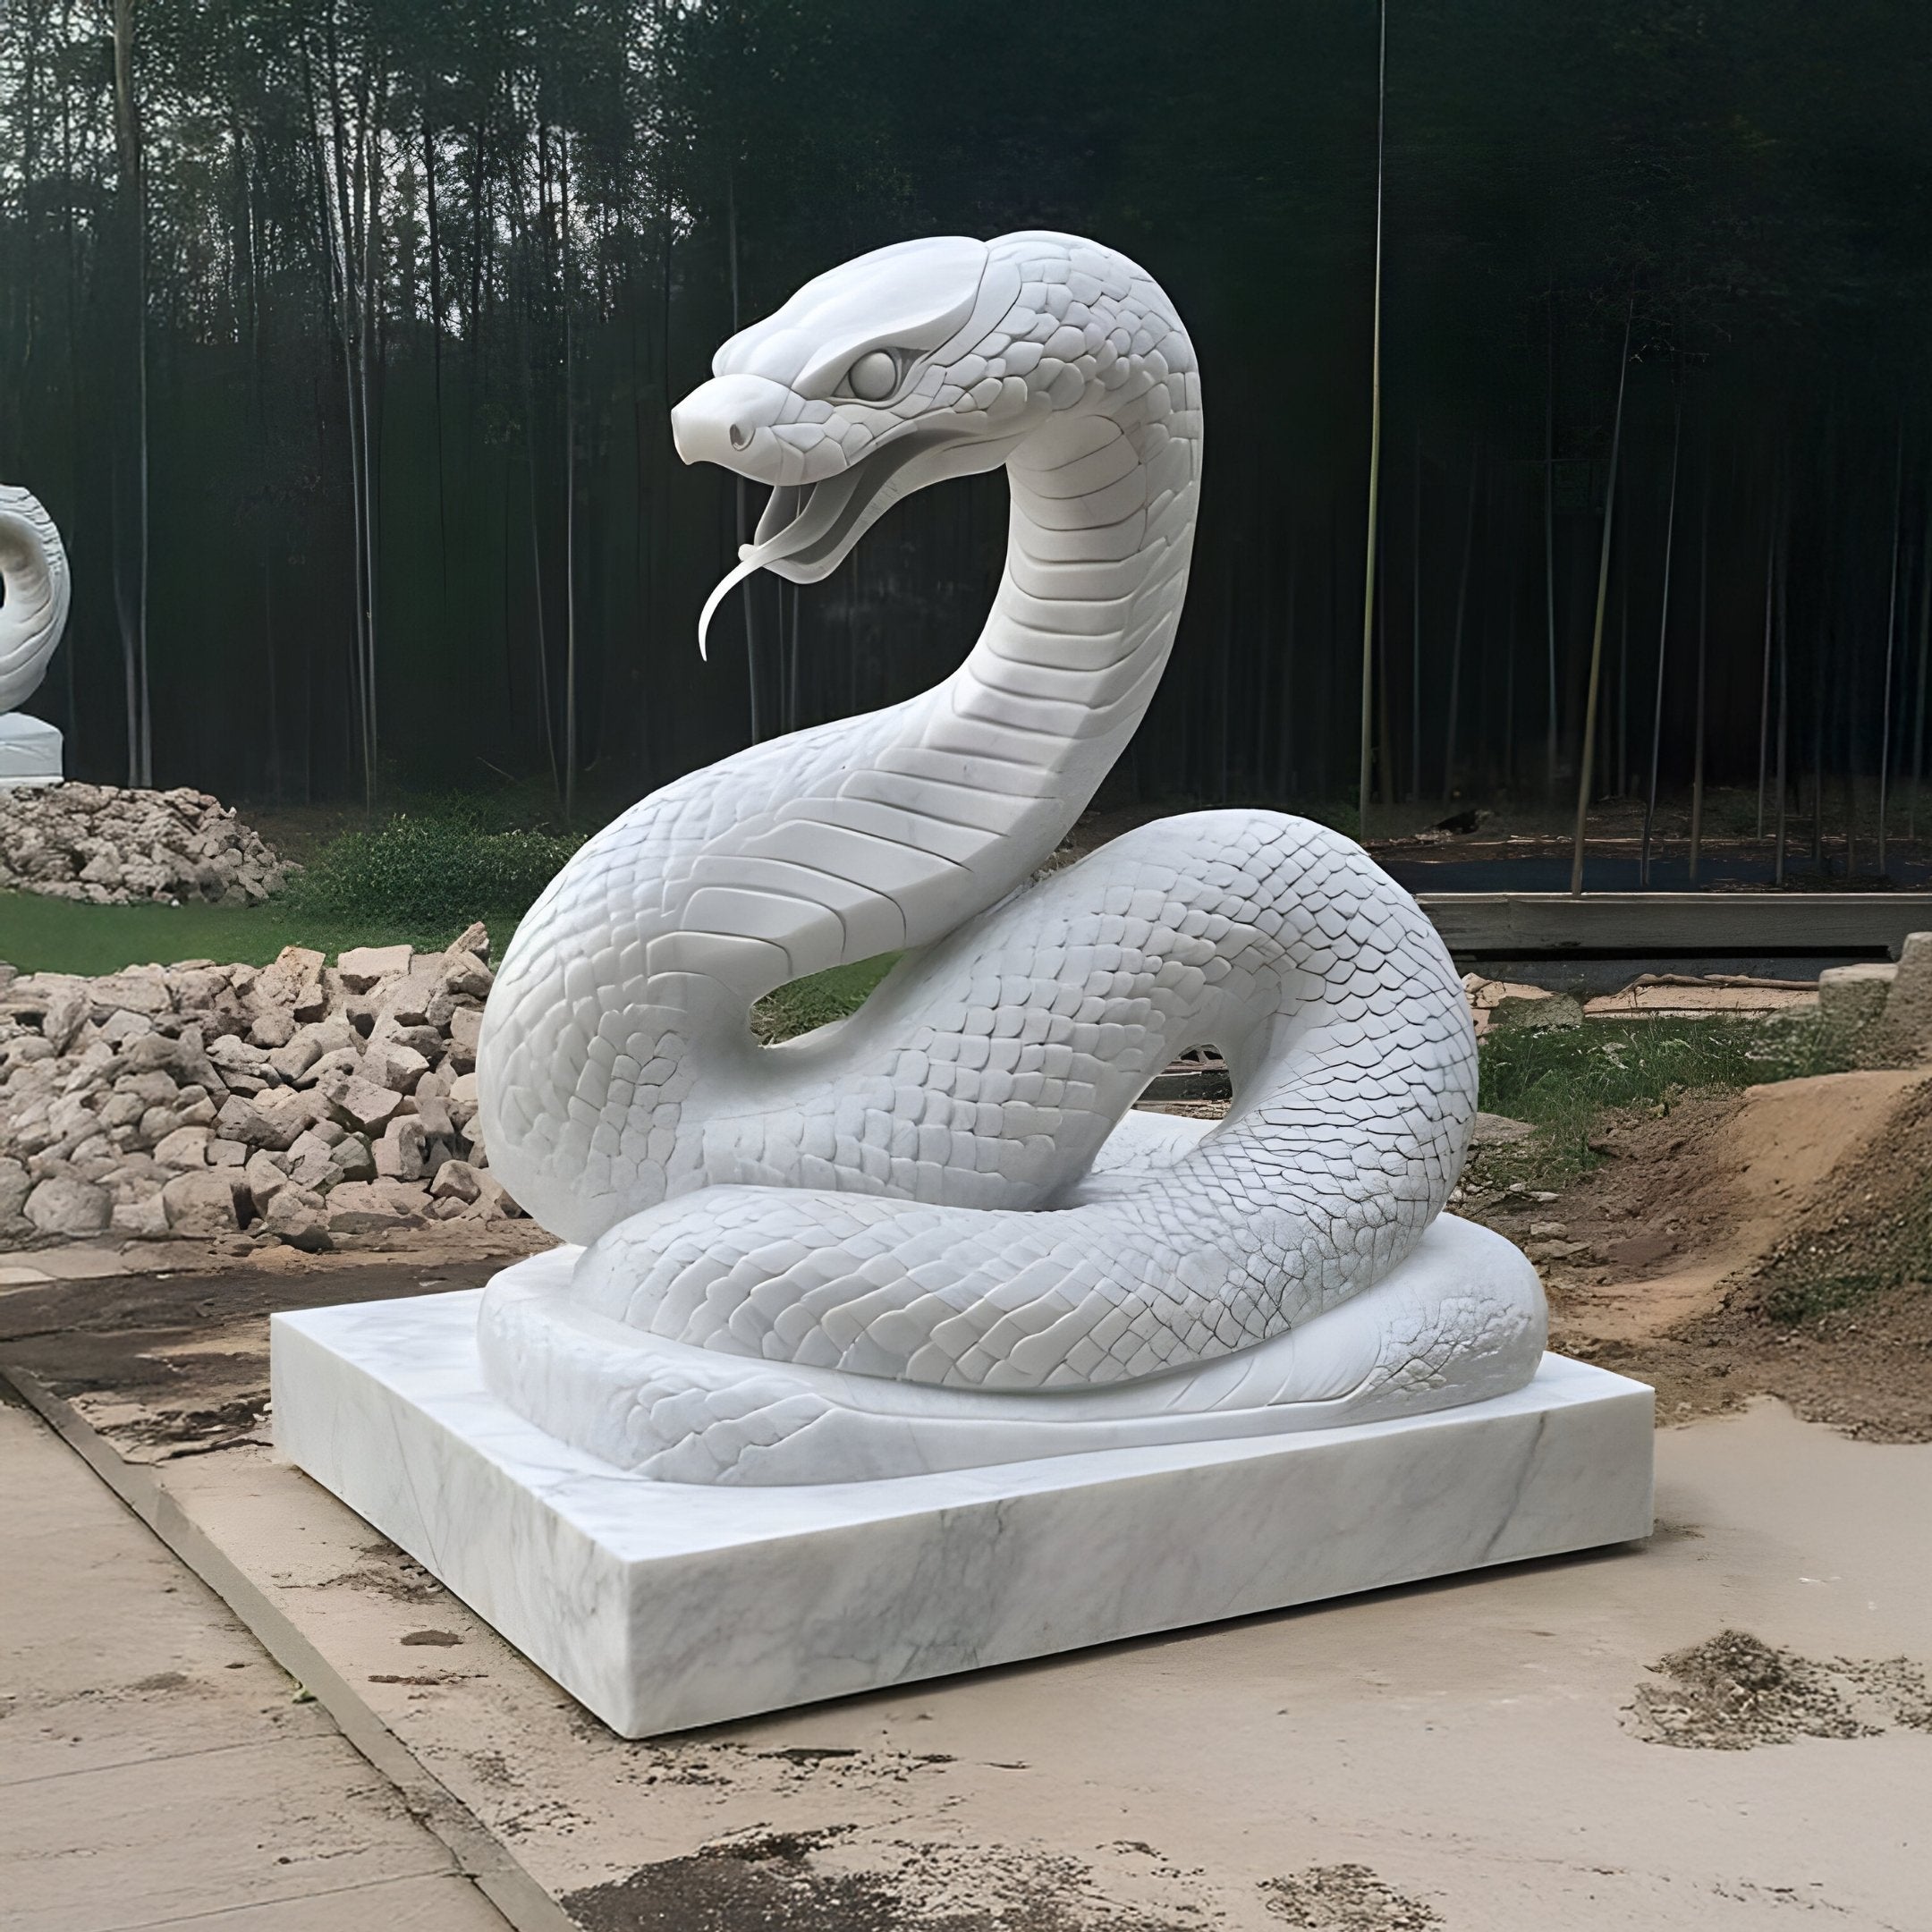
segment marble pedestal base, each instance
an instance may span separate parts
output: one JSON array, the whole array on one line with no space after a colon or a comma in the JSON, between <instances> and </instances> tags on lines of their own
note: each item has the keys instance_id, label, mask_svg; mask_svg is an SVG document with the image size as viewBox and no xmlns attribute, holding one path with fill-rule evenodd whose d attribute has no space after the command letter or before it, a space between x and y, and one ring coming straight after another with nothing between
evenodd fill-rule
<instances>
[{"instance_id":1,"label":"marble pedestal base","mask_svg":"<svg viewBox=\"0 0 1932 1932\"><path fill-rule=\"evenodd\" d=\"M0 788L59 783L64 776L63 734L56 727L19 712L0 714Z\"/></svg>"},{"instance_id":2,"label":"marble pedestal base","mask_svg":"<svg viewBox=\"0 0 1932 1932\"><path fill-rule=\"evenodd\" d=\"M479 1291L279 1314L273 1318L273 1413L278 1450L412 1555L614 1731L635 1737L1479 1567L1647 1537L1651 1528L1652 1392L1643 1385L1550 1354L1526 1388L1462 1408L1404 1419L1264 1438L1116 1449L967 1470L837 1485L728 1489L639 1479L547 1436L486 1392L474 1342Z\"/></svg>"}]
</instances>

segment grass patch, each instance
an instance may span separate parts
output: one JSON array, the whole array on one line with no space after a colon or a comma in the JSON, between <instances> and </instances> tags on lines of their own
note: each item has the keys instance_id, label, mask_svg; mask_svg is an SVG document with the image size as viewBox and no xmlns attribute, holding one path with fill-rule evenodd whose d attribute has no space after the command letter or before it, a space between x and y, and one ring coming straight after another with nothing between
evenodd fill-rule
<instances>
[{"instance_id":1,"label":"grass patch","mask_svg":"<svg viewBox=\"0 0 1932 1932\"><path fill-rule=\"evenodd\" d=\"M459 918L434 921L360 918L276 901L254 908L223 908L195 903L99 906L26 894L0 893L0 957L23 970L99 975L132 964L199 959L265 965L288 944L314 947L332 956L354 945L408 943L422 950L439 950L479 916L487 924L499 957L522 909L479 907Z\"/></svg>"},{"instance_id":2,"label":"grass patch","mask_svg":"<svg viewBox=\"0 0 1932 1932\"><path fill-rule=\"evenodd\" d=\"M1809 1278L1801 1276L1775 1282L1765 1295L1763 1305L1766 1315L1773 1321L1790 1326L1852 1307L1895 1283L1874 1273Z\"/></svg>"},{"instance_id":3,"label":"grass patch","mask_svg":"<svg viewBox=\"0 0 1932 1932\"><path fill-rule=\"evenodd\" d=\"M864 961L837 966L784 985L758 1001L753 1010L753 1028L758 1038L767 1044L792 1038L851 1014L857 1010L902 955L890 952Z\"/></svg>"},{"instance_id":4,"label":"grass patch","mask_svg":"<svg viewBox=\"0 0 1932 1932\"><path fill-rule=\"evenodd\" d=\"M319 846L278 898L258 907L216 907L197 902L103 906L30 894L0 893L0 957L21 969L97 975L135 963L201 958L262 965L292 943L331 954L356 945L408 943L422 950L441 949L474 919L487 924L499 957L519 919L582 840L539 828L504 825L487 800L471 806L459 801L393 816L379 826L340 832Z\"/></svg>"},{"instance_id":5,"label":"grass patch","mask_svg":"<svg viewBox=\"0 0 1932 1932\"><path fill-rule=\"evenodd\" d=\"M521 917L582 841L538 829L496 826L479 814L449 808L433 814L398 813L377 829L344 832L324 846L307 870L292 880L284 898L292 908L325 917L428 931L476 918L478 908L510 909Z\"/></svg>"},{"instance_id":6,"label":"grass patch","mask_svg":"<svg viewBox=\"0 0 1932 1932\"><path fill-rule=\"evenodd\" d=\"M1597 1022L1568 1028L1499 1030L1487 1035L1481 1046L1479 1103L1483 1111L1529 1122L1539 1129L1535 1140L1487 1157L1485 1169L1521 1184L1561 1188L1597 1165L1590 1142L1611 1114L1635 1108L1666 1114L1680 1097L1691 1089L1727 1089L1847 1070L1853 1063L1843 1042L1809 1017L1789 1021L1665 1020Z\"/></svg>"}]
</instances>

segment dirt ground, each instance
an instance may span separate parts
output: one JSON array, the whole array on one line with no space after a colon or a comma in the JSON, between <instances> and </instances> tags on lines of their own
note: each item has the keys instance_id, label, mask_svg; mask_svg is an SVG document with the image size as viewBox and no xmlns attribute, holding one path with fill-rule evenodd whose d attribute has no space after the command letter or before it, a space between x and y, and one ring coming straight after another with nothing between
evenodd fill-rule
<instances>
[{"instance_id":1,"label":"dirt ground","mask_svg":"<svg viewBox=\"0 0 1932 1932\"><path fill-rule=\"evenodd\" d=\"M231 1278L140 1284L118 1336L99 1323L82 1347L59 1331L89 1284L0 1297L20 1336L0 1356L40 1411L237 1608L298 1683L296 1719L312 1694L524 1932L1266 1932L1286 1925L1311 1932L1775 1932L1800 1911L1862 1932L1907 1932L1924 1924L1928 1448L1852 1442L1767 1402L1658 1438L1657 1533L1647 1541L1258 1615L633 1743L613 1737L419 1568L254 1439L200 1440L147 1402L188 1402L204 1304L266 1393L266 1323L239 1315ZM200 1657L127 1688L113 1656L58 1708L36 1713L51 1750L175 1707L192 1716L225 1660ZM367 1260L305 1292L410 1292L409 1271ZM33 1918L44 1927L146 1923L125 1912ZM365 1894L363 1923L403 1924ZM260 1924L324 1926L295 1912Z\"/></svg>"},{"instance_id":2,"label":"dirt ground","mask_svg":"<svg viewBox=\"0 0 1932 1932\"><path fill-rule=\"evenodd\" d=\"M1560 1191L1531 1187L1513 1177L1521 1165L1518 1142L1477 1148L1453 1208L1522 1244L1543 1273L1551 1309L1552 1348L1653 1384L1664 1425L1733 1411L1757 1396L1777 1396L1801 1416L1873 1442L1932 1442L1932 1070L1922 1068L1839 1073L1734 1091L1694 1091L1667 1107L1614 1114L1589 1144L1597 1165ZM1224 1101L1171 1101L1158 1111L1212 1120L1226 1112Z\"/></svg>"},{"instance_id":3,"label":"dirt ground","mask_svg":"<svg viewBox=\"0 0 1932 1932\"><path fill-rule=\"evenodd\" d=\"M1479 1154L1459 1208L1505 1227L1541 1258L1561 1348L1655 1381L1667 1428L1658 1440L1657 1534L1646 1544L1489 1572L924 1684L637 1744L614 1739L410 1559L269 1453L266 1422L267 1310L476 1285L501 1258L407 1252L209 1259L208 1272L0 1282L0 1365L127 1496L237 1584L273 1649L453 1845L481 1843L517 1925L604 1932L1167 1932L1211 1926L1231 1932L1542 1932L1548 1927L1773 1929L1798 1910L1880 1932L1920 1923L1923 1797L1932 1708L1924 1639L1926 1448L1891 1445L1932 1439L1932 1295L1910 1271L1925 1250L1932 1069L1800 1080L1611 1121L1581 1182L1540 1199L1507 1180L1508 1144Z\"/></svg>"},{"instance_id":4,"label":"dirt ground","mask_svg":"<svg viewBox=\"0 0 1932 1932\"><path fill-rule=\"evenodd\" d=\"M1757 1395L1777 1395L1801 1416L1877 1442L1932 1441L1932 1073L1918 1069L1833 1074L1730 1093L1695 1093L1660 1113L1621 1115L1590 1143L1599 1165L1561 1193L1534 1193L1503 1182L1510 1150L1477 1154L1458 1209L1523 1243L1542 1269L1551 1301L1552 1346L1653 1383L1665 1423L1727 1411Z\"/></svg>"},{"instance_id":5,"label":"dirt ground","mask_svg":"<svg viewBox=\"0 0 1932 1932\"><path fill-rule=\"evenodd\" d=\"M1758 1395L1778 1396L1801 1416L1874 1442L1932 1442L1932 1069L1830 1074L1734 1092L1696 1092L1656 1111L1614 1115L1591 1143L1597 1165L1563 1191L1532 1191L1512 1179L1516 1150L1507 1145L1476 1151L1454 1208L1523 1244L1542 1270L1551 1303L1553 1347L1654 1384L1665 1424L1730 1411ZM217 1279L225 1320L425 1284L477 1285L504 1263L549 1242L531 1223L499 1223L463 1239L460 1229L346 1238L339 1253L310 1256L246 1241L131 1243L117 1249L47 1249L0 1260L0 1345L59 1326L81 1363L89 1337L152 1322L180 1358L170 1369L184 1438L250 1435L255 1424L225 1379L223 1331L197 1312ZM1175 1100L1162 1110L1218 1118L1225 1102Z\"/></svg>"}]
</instances>

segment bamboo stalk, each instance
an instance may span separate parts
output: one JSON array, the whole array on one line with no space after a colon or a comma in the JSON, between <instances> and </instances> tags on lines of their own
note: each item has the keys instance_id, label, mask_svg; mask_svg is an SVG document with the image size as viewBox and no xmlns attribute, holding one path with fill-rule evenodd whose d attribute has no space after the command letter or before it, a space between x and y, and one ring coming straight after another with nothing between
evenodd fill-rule
<instances>
[{"instance_id":1,"label":"bamboo stalk","mask_svg":"<svg viewBox=\"0 0 1932 1932\"><path fill-rule=\"evenodd\" d=\"M1757 836L1761 839L1765 831L1766 791L1768 771L1770 719L1773 654L1773 583L1775 552L1775 529L1767 541L1764 615L1764 637L1758 744Z\"/></svg>"},{"instance_id":2,"label":"bamboo stalk","mask_svg":"<svg viewBox=\"0 0 1932 1932\"><path fill-rule=\"evenodd\" d=\"M755 577L744 584L741 597L745 645L750 734L754 743L762 738L755 614ZM733 164L727 159L727 237L733 335L741 327L740 258ZM735 523L737 552L741 555L750 538L746 480L741 477L735 479ZM783 617L781 609L781 652Z\"/></svg>"},{"instance_id":3,"label":"bamboo stalk","mask_svg":"<svg viewBox=\"0 0 1932 1932\"><path fill-rule=\"evenodd\" d=\"M1776 798L1775 885L1783 886L1786 869L1788 788L1787 781L1789 640L1788 636L1788 551L1782 528L1778 547L1777 589L1777 729L1775 769Z\"/></svg>"},{"instance_id":4,"label":"bamboo stalk","mask_svg":"<svg viewBox=\"0 0 1932 1932\"><path fill-rule=\"evenodd\" d=\"M1547 671L1546 781L1548 796L1555 799L1559 750L1558 691L1554 541L1555 342L1554 287L1546 296L1546 364L1544 525L1545 588Z\"/></svg>"},{"instance_id":5,"label":"bamboo stalk","mask_svg":"<svg viewBox=\"0 0 1932 1932\"><path fill-rule=\"evenodd\" d=\"M574 822L575 783L580 760L578 693L578 642L575 470L577 449L575 400L574 348L568 137L560 133L560 209L559 237L564 323L565 444L564 447L565 596L564 710L565 721L564 808L566 825Z\"/></svg>"},{"instance_id":6,"label":"bamboo stalk","mask_svg":"<svg viewBox=\"0 0 1932 1932\"><path fill-rule=\"evenodd\" d=\"M1699 882L1705 782L1710 479L1707 450L1700 507L1699 601L1693 771L1688 878L1692 886Z\"/></svg>"},{"instance_id":7,"label":"bamboo stalk","mask_svg":"<svg viewBox=\"0 0 1932 1932\"><path fill-rule=\"evenodd\" d=\"M1639 884L1648 888L1650 877L1650 856L1658 788L1674 532L1674 520L1678 489L1682 409L1680 391L1675 412L1660 607L1659 634L1648 789L1642 833Z\"/></svg>"},{"instance_id":8,"label":"bamboo stalk","mask_svg":"<svg viewBox=\"0 0 1932 1932\"><path fill-rule=\"evenodd\" d=\"M1465 537L1460 572L1450 662L1450 674L1445 715L1445 750L1441 799L1445 806L1452 801L1457 718L1461 705L1461 676L1473 552L1473 540L1476 521L1480 443L1479 433L1472 440L1465 520Z\"/></svg>"},{"instance_id":9,"label":"bamboo stalk","mask_svg":"<svg viewBox=\"0 0 1932 1932\"><path fill-rule=\"evenodd\" d=\"M1580 763L1570 887L1572 897L1582 894L1585 835L1591 784L1600 682L1604 628L1614 527L1622 430L1629 361L1629 346L1634 311L1634 286L1627 302L1603 525L1586 707L1581 740Z\"/></svg>"},{"instance_id":10,"label":"bamboo stalk","mask_svg":"<svg viewBox=\"0 0 1932 1932\"><path fill-rule=\"evenodd\" d=\"M1923 784L1928 667L1932 667L1932 479L1928 479L1927 488L1926 524L1919 561L1920 580L1920 608L1919 658L1913 730L1913 788L1908 835L1916 836L1916 816Z\"/></svg>"},{"instance_id":11,"label":"bamboo stalk","mask_svg":"<svg viewBox=\"0 0 1932 1932\"><path fill-rule=\"evenodd\" d=\"M1381 367L1384 198L1385 140L1386 0L1378 6L1378 34L1377 187L1371 367L1371 428L1360 669L1360 707L1358 778L1359 839L1365 847L1368 840L1373 724L1372 689L1375 631L1375 600L1382 419Z\"/></svg>"},{"instance_id":12,"label":"bamboo stalk","mask_svg":"<svg viewBox=\"0 0 1932 1932\"><path fill-rule=\"evenodd\" d=\"M1887 875L1887 816L1891 747L1893 733L1892 700L1899 580L1899 564L1902 514L1903 419L1901 415L1897 434L1894 472L1894 502L1881 703L1881 729L1877 838L1877 871L1881 877Z\"/></svg>"},{"instance_id":13,"label":"bamboo stalk","mask_svg":"<svg viewBox=\"0 0 1932 1932\"><path fill-rule=\"evenodd\" d=\"M1413 508L1411 530L1411 708L1410 725L1411 754L1411 776L1410 795L1411 802L1419 802L1421 785L1421 715L1422 611L1421 569L1423 491L1422 434L1419 425L1415 432L1413 462Z\"/></svg>"}]
</instances>

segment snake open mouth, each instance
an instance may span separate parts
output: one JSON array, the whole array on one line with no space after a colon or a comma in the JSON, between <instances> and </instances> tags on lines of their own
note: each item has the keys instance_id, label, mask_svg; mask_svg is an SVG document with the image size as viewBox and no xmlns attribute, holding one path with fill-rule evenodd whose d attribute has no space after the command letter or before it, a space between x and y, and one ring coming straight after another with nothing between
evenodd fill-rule
<instances>
[{"instance_id":1,"label":"snake open mouth","mask_svg":"<svg viewBox=\"0 0 1932 1932\"><path fill-rule=\"evenodd\" d=\"M767 569L794 583L818 582L831 573L851 551L867 530L891 504L932 479L909 479L904 471L919 458L962 439L966 433L948 421L910 423L869 456L833 476L813 484L775 486L759 519L752 543L741 547L739 563L715 586L701 612L699 627L699 655L705 656L709 623L726 594L760 569Z\"/></svg>"}]
</instances>

